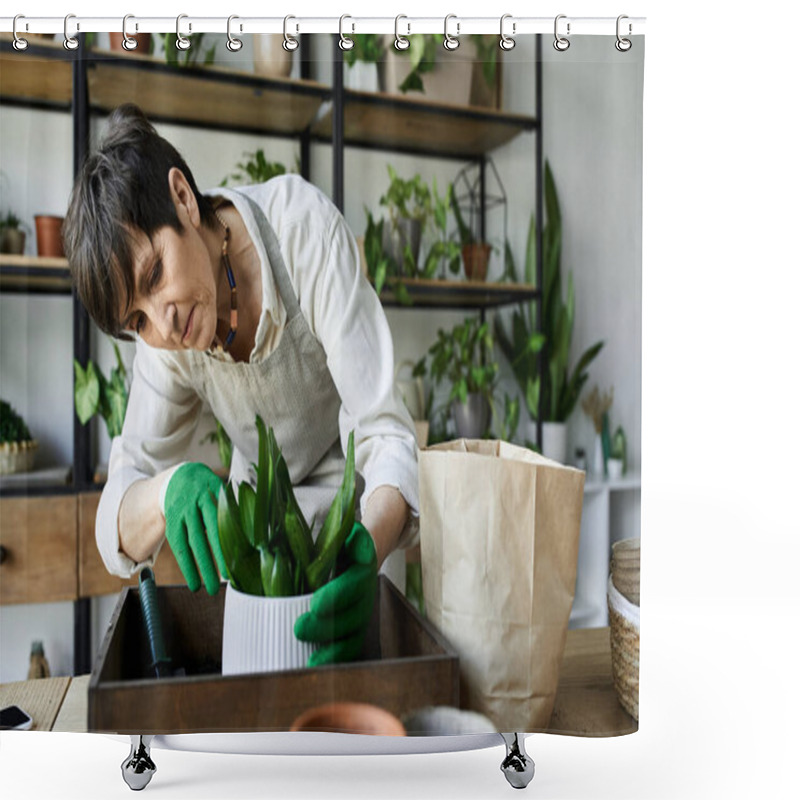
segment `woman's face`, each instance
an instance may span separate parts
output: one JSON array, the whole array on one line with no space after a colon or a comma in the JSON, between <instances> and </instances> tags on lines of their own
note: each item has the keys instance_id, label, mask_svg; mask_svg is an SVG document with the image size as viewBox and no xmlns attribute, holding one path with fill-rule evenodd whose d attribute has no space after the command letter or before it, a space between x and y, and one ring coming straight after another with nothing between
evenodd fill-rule
<instances>
[{"instance_id":1,"label":"woman's face","mask_svg":"<svg viewBox=\"0 0 800 800\"><path fill-rule=\"evenodd\" d=\"M202 227L194 195L180 170L173 168L169 177L171 194L184 232L179 233L168 226L160 228L151 240L141 231L133 231L134 294L130 306L122 312L123 328L137 332L149 346L169 350L192 349L204 351L211 347L217 329L217 283L220 271L219 265L215 268L209 250L213 234Z\"/></svg>"}]
</instances>

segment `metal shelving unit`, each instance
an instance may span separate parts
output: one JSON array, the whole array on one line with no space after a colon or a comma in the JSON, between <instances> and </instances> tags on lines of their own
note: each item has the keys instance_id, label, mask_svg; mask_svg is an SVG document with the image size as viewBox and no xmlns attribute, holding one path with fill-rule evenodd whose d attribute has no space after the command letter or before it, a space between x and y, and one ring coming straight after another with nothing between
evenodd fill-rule
<instances>
[{"instance_id":1,"label":"metal shelving unit","mask_svg":"<svg viewBox=\"0 0 800 800\"><path fill-rule=\"evenodd\" d=\"M25 53L18 53L11 47L11 35L0 35L0 102L5 105L70 113L73 121L73 170L76 174L90 148L89 129L92 116L103 116L124 101L135 101L155 121L217 130L293 138L299 140L301 174L309 180L311 142L329 144L333 151L333 201L343 210L345 149L373 149L431 157L478 161L484 174L487 153L523 132L536 133L536 214L542 219L542 197L541 68L536 71L536 114L531 116L344 89L342 51L334 45L334 70L332 87L309 80L310 61L303 56L306 37L301 37L301 79L269 79L223 67L183 68L178 70L148 56L85 50L83 38L77 51L67 53L57 43L32 43ZM73 356L84 365L89 357L89 317L72 289L67 261L5 256L0 257L0 291L55 294L73 297ZM541 317L541 294L534 287L450 281L400 279L418 308L479 310L535 300ZM72 486L53 486L50 495L100 489L92 479L90 429L74 418ZM75 602L75 673L90 671L90 597L79 597ZM24 490L3 489L0 497L47 496L49 487ZM542 237L537 242L537 286L542 286ZM390 288L380 294L386 306L398 305ZM537 36L537 61L541 63L541 36Z\"/></svg>"}]
</instances>

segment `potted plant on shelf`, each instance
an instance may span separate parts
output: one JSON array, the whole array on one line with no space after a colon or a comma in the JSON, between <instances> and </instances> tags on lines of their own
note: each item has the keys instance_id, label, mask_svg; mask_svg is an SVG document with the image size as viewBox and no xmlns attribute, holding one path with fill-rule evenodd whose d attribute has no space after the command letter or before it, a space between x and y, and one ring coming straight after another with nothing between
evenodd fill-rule
<instances>
[{"instance_id":1,"label":"potted plant on shelf","mask_svg":"<svg viewBox=\"0 0 800 800\"><path fill-rule=\"evenodd\" d=\"M129 54L134 53L140 55L147 55L151 52L152 44L152 35L149 33L138 33L128 34L128 38L138 41L135 49L130 51L123 47L124 36L122 32L109 32L109 48L112 52L120 54Z\"/></svg>"},{"instance_id":2,"label":"potted plant on shelf","mask_svg":"<svg viewBox=\"0 0 800 800\"><path fill-rule=\"evenodd\" d=\"M595 343L582 354L573 369L569 371L569 354L574 327L575 299L572 274L568 277L567 299L565 304L562 297L560 265L562 234L560 208L551 169L546 161L544 190L547 221L542 231L543 247L543 314L540 329L536 324L537 312L535 300L514 311L511 322L511 334L507 335L499 314L495 321L495 330L500 348L509 362L524 397L532 425L542 416L542 451L545 456L564 464L566 458L566 422L576 406L581 391L588 378L588 367L603 347L603 341ZM536 285L536 224L532 214L528 232L524 273L526 283ZM513 280L518 280L510 248L506 242L507 265ZM541 380L539 372L539 360L542 356L547 359ZM535 432L531 430L530 439L536 440Z\"/></svg>"},{"instance_id":3,"label":"potted plant on shelf","mask_svg":"<svg viewBox=\"0 0 800 800\"><path fill-rule=\"evenodd\" d=\"M355 34L350 37L355 41L353 49L343 51L344 62L348 67L347 72L348 88L365 91L386 91L379 83L378 65L384 58L387 53L382 34Z\"/></svg>"},{"instance_id":4,"label":"potted plant on shelf","mask_svg":"<svg viewBox=\"0 0 800 800\"><path fill-rule=\"evenodd\" d=\"M425 260L425 265L422 271L422 278L432 278L440 264L445 263L452 274L458 274L460 267L460 248L447 231L447 220L449 212L455 206L453 185L449 184L447 189L443 196L439 198L437 185L435 177L433 183L433 192L432 215L436 234L436 238L431 247Z\"/></svg>"},{"instance_id":5,"label":"potted plant on shelf","mask_svg":"<svg viewBox=\"0 0 800 800\"><path fill-rule=\"evenodd\" d=\"M19 255L24 253L26 235L23 229L23 224L19 218L13 212L9 211L4 217L0 219L0 253Z\"/></svg>"},{"instance_id":6,"label":"potted plant on shelf","mask_svg":"<svg viewBox=\"0 0 800 800\"><path fill-rule=\"evenodd\" d=\"M485 242L476 240L469 225L465 223L458 203L454 198L452 203L461 242L461 252L466 276L468 280L485 281L492 248L490 244Z\"/></svg>"},{"instance_id":7,"label":"potted plant on shelf","mask_svg":"<svg viewBox=\"0 0 800 800\"><path fill-rule=\"evenodd\" d=\"M216 41L210 46L203 47L206 34L202 32L185 37L191 41L191 45L185 50L179 50L176 45L176 38L175 33L168 33L160 32L155 34L163 52L167 65L178 67L197 67L203 65L209 65L214 62L216 47Z\"/></svg>"},{"instance_id":8,"label":"potted plant on shelf","mask_svg":"<svg viewBox=\"0 0 800 800\"><path fill-rule=\"evenodd\" d=\"M252 42L253 54L253 70L255 74L265 77L288 78L291 74L294 56L294 51L288 51L283 47L284 39L283 34L252 34L250 38Z\"/></svg>"},{"instance_id":9,"label":"potted plant on shelf","mask_svg":"<svg viewBox=\"0 0 800 800\"><path fill-rule=\"evenodd\" d=\"M225 177L220 185L224 187L229 185L231 181L237 184L256 184L263 183L279 175L287 174L286 166L281 162L267 160L264 150L260 148L253 152L244 152L244 160L236 164L237 172ZM296 171L299 171L299 166L296 162Z\"/></svg>"},{"instance_id":10,"label":"potted plant on shelf","mask_svg":"<svg viewBox=\"0 0 800 800\"><path fill-rule=\"evenodd\" d=\"M38 442L32 437L28 428L22 417L16 413L7 401L0 399L0 475L6 475L29 471L33 469Z\"/></svg>"},{"instance_id":11,"label":"potted plant on shelf","mask_svg":"<svg viewBox=\"0 0 800 800\"><path fill-rule=\"evenodd\" d=\"M608 413L613 403L614 393L613 387L607 392L601 394L598 386L594 386L592 390L582 399L582 407L585 413L592 421L595 433L594 447L591 466L592 472L596 477L601 478L607 474L607 463L611 454L611 446Z\"/></svg>"},{"instance_id":12,"label":"potted plant on shelf","mask_svg":"<svg viewBox=\"0 0 800 800\"><path fill-rule=\"evenodd\" d=\"M117 343L112 341L117 363L107 379L95 364L89 359L85 368L74 358L74 398L76 414L81 423L85 425L95 414L99 414L105 422L108 434L112 439L121 433L128 401L129 391L128 376Z\"/></svg>"},{"instance_id":13,"label":"potted plant on shelf","mask_svg":"<svg viewBox=\"0 0 800 800\"><path fill-rule=\"evenodd\" d=\"M484 361L485 356L493 350L493 342L488 323L480 323L479 318L466 318L463 323L456 325L449 333L439 329L436 342L429 348L427 355L418 362L414 371L415 376L425 374L427 358L430 358L430 373L435 385L447 378L451 385L448 402L459 436L463 438L482 438L488 430L498 366L493 360Z\"/></svg>"},{"instance_id":14,"label":"potted plant on shelf","mask_svg":"<svg viewBox=\"0 0 800 800\"><path fill-rule=\"evenodd\" d=\"M430 189L417 173L412 179L400 178L390 163L387 167L390 178L390 186L380 199L380 204L387 207L390 220L389 227L383 226L383 250L394 263L397 274L416 275L421 239L428 220L432 213L432 202Z\"/></svg>"},{"instance_id":15,"label":"potted plant on shelf","mask_svg":"<svg viewBox=\"0 0 800 800\"><path fill-rule=\"evenodd\" d=\"M401 305L408 306L412 305L412 301L407 289L402 282L400 273L396 263L387 256L383 247L385 222L382 218L376 221L365 205L365 212L367 216L367 225L363 241L364 258L367 275L373 283L378 296L386 284L391 287L397 300Z\"/></svg>"},{"instance_id":16,"label":"potted plant on shelf","mask_svg":"<svg viewBox=\"0 0 800 800\"><path fill-rule=\"evenodd\" d=\"M353 69L360 62L376 65L378 91L392 94L418 92L433 101L468 106L472 98L474 67L479 58L484 60L480 75L489 82L490 87L496 84L497 47L487 47L480 36L460 37L461 44L456 51L444 52L442 34L416 34L408 36L409 48L399 52L394 46L394 37L390 35L368 34L354 34L354 48L344 53L345 62ZM486 91L477 95L485 100ZM364 77L360 76L359 84L364 84Z\"/></svg>"},{"instance_id":17,"label":"potted plant on shelf","mask_svg":"<svg viewBox=\"0 0 800 800\"><path fill-rule=\"evenodd\" d=\"M233 674L305 667L313 651L313 645L295 638L294 629L295 620L310 609L311 594L327 582L340 550L352 528L355 518L355 465L353 432L349 434L344 478L315 543L308 525L295 498L287 466L271 428L267 429L262 419L256 417L259 443L255 490L245 481L238 486L238 502L231 483L221 486L217 504L220 545L230 581L226 591L223 625L222 674Z\"/></svg>"},{"instance_id":18,"label":"potted plant on shelf","mask_svg":"<svg viewBox=\"0 0 800 800\"><path fill-rule=\"evenodd\" d=\"M43 258L48 257L59 258L64 256L62 236L63 217L50 215L34 215L36 229L37 251L38 256Z\"/></svg>"}]
</instances>

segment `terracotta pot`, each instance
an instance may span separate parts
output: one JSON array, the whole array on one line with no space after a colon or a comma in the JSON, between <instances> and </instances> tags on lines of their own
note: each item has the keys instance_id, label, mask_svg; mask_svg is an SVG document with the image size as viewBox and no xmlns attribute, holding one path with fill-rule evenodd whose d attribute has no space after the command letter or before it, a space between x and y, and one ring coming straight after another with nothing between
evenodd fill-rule
<instances>
[{"instance_id":1,"label":"terracotta pot","mask_svg":"<svg viewBox=\"0 0 800 800\"><path fill-rule=\"evenodd\" d=\"M370 704L350 702L337 702L311 708L299 716L292 724L290 729L292 732L309 731L392 736L405 736L406 732L400 720L386 710Z\"/></svg>"},{"instance_id":2,"label":"terracotta pot","mask_svg":"<svg viewBox=\"0 0 800 800\"><path fill-rule=\"evenodd\" d=\"M129 51L122 47L123 35L121 32L109 32L110 50L115 52L126 53L149 54L151 45L151 33L128 34L130 38L137 40L138 45L134 50Z\"/></svg>"},{"instance_id":3,"label":"terracotta pot","mask_svg":"<svg viewBox=\"0 0 800 800\"><path fill-rule=\"evenodd\" d=\"M24 251L26 236L25 232L15 228L0 228L0 252L17 255L22 255Z\"/></svg>"},{"instance_id":4,"label":"terracotta pot","mask_svg":"<svg viewBox=\"0 0 800 800\"><path fill-rule=\"evenodd\" d=\"M35 219L37 243L37 252L40 257L64 257L64 252L61 235L62 226L64 219L63 217L43 215L35 215Z\"/></svg>"},{"instance_id":5,"label":"terracotta pot","mask_svg":"<svg viewBox=\"0 0 800 800\"><path fill-rule=\"evenodd\" d=\"M491 245L484 243L474 243L476 244L465 245L462 249L462 257L464 262L465 274L469 280L480 281L484 281L486 277L488 268L488 264L491 251Z\"/></svg>"}]
</instances>

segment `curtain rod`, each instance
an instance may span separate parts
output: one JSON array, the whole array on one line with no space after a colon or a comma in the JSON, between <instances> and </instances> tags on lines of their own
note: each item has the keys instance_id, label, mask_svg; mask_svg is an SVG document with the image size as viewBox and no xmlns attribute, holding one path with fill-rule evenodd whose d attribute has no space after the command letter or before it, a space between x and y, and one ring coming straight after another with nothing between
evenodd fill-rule
<instances>
[{"instance_id":1,"label":"curtain rod","mask_svg":"<svg viewBox=\"0 0 800 800\"><path fill-rule=\"evenodd\" d=\"M314 33L345 34L372 33L395 34L395 25L401 36L417 33L430 34L445 33L445 17L358 17L346 15L342 21L339 17L233 17L230 23L233 34L284 33L285 24L290 35ZM76 15L65 17L30 17L19 15L16 28L17 34L34 33L64 34L66 25L69 35L92 32L118 32L122 30L122 17L87 17ZM168 17L138 17L128 16L126 29L129 34L140 33L176 32L180 18L180 34L205 33L228 33L229 17L205 17L182 15L178 18ZM558 29L561 35L616 35L618 21L616 17L598 18L559 16ZM477 34L501 33L501 17L462 17L447 15L447 31L450 36ZM554 33L555 17L516 17L504 14L503 33L507 36ZM645 17L624 17L620 22L620 32L622 36L644 35ZM0 20L0 32L11 33L14 29L14 16L2 16Z\"/></svg>"}]
</instances>

